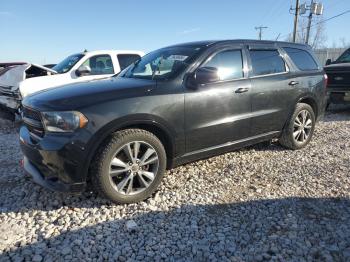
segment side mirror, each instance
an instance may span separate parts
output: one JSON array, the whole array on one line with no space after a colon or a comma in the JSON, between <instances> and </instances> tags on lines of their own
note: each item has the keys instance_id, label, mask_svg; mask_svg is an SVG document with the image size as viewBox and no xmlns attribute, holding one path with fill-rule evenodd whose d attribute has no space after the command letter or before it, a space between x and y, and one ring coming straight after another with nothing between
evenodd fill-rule
<instances>
[{"instance_id":1,"label":"side mirror","mask_svg":"<svg viewBox=\"0 0 350 262\"><path fill-rule=\"evenodd\" d=\"M199 86L211 83L218 82L220 79L218 75L218 71L217 68L211 67L202 67L198 69L193 73L190 73L185 76L186 86L191 89L197 89Z\"/></svg>"},{"instance_id":2,"label":"side mirror","mask_svg":"<svg viewBox=\"0 0 350 262\"><path fill-rule=\"evenodd\" d=\"M332 60L331 59L327 59L326 61L326 65L330 65L332 62Z\"/></svg>"},{"instance_id":3,"label":"side mirror","mask_svg":"<svg viewBox=\"0 0 350 262\"><path fill-rule=\"evenodd\" d=\"M83 65L81 66L76 70L75 74L79 77L89 75L91 74L91 68L89 66Z\"/></svg>"},{"instance_id":4,"label":"side mirror","mask_svg":"<svg viewBox=\"0 0 350 262\"><path fill-rule=\"evenodd\" d=\"M219 75L218 77L218 72L217 68L211 67L200 67L195 73L195 77L196 83L200 85L216 82L220 80Z\"/></svg>"}]
</instances>

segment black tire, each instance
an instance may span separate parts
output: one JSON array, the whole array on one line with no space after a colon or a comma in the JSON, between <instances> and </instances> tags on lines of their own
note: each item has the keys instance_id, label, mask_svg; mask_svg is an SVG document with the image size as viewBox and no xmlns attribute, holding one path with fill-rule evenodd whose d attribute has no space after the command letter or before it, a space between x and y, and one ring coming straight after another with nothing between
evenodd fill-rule
<instances>
[{"instance_id":1,"label":"black tire","mask_svg":"<svg viewBox=\"0 0 350 262\"><path fill-rule=\"evenodd\" d=\"M293 114L288 122L285 127L279 140L279 143L283 146L289 149L295 150L300 149L304 147L309 143L312 138L315 127L315 115L313 110L311 106L307 104L303 103L298 103L295 109ZM300 141L294 137L293 133L296 131L299 131L297 127L295 127L295 123L296 119L301 113L307 111L312 122L311 127L308 134L306 139L304 141Z\"/></svg>"},{"instance_id":2,"label":"black tire","mask_svg":"<svg viewBox=\"0 0 350 262\"><path fill-rule=\"evenodd\" d=\"M90 171L91 181L95 190L103 196L117 203L124 204L139 202L149 197L154 192L161 182L162 179L165 172L167 159L165 150L160 140L153 134L147 131L139 129L127 129L114 133L112 136L99 150L94 161L93 162ZM145 186L142 192L136 193L132 195L129 195L123 192L123 188L130 186L130 180L119 192L117 188L117 183L110 176L112 159L115 159L117 152L124 154L123 148L130 143L136 143L134 142L140 143L139 142L143 143L140 148L145 145L145 152L148 144L155 152L155 156L157 156L157 171L154 171L154 179L148 183L148 187ZM130 170L116 177L125 176L120 178L122 180L127 176L129 176L129 172L135 172ZM137 183L141 184L137 174L137 179L131 180L133 184ZM148 164L149 168L152 164Z\"/></svg>"},{"instance_id":3,"label":"black tire","mask_svg":"<svg viewBox=\"0 0 350 262\"><path fill-rule=\"evenodd\" d=\"M8 110L2 107L0 107L0 119L6 120L14 122L15 120L15 113Z\"/></svg>"}]
</instances>

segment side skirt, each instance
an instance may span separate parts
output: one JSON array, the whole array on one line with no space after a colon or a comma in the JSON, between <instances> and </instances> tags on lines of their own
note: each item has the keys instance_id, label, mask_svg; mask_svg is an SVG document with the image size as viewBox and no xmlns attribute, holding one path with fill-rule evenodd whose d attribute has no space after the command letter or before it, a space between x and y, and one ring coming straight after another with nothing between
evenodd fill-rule
<instances>
[{"instance_id":1,"label":"side skirt","mask_svg":"<svg viewBox=\"0 0 350 262\"><path fill-rule=\"evenodd\" d=\"M280 136L281 131L277 131L271 132L240 140L235 141L203 149L194 151L187 153L182 156L173 159L171 167L172 168L188 163L198 160L207 158L215 156L229 152L238 149L248 146L263 142Z\"/></svg>"}]
</instances>

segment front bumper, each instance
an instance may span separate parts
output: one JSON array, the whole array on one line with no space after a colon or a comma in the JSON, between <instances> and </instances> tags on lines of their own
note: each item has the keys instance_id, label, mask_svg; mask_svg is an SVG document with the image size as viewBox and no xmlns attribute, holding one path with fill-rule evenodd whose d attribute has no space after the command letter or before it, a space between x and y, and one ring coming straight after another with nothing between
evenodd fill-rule
<instances>
[{"instance_id":1,"label":"front bumper","mask_svg":"<svg viewBox=\"0 0 350 262\"><path fill-rule=\"evenodd\" d=\"M34 182L44 187L45 188L55 191L64 192L72 192L72 193L85 191L86 183L73 183L69 184L63 183L59 180L54 178L45 178L45 174L44 176L35 165L31 163L27 157L24 157L24 159L23 166L26 173L32 177Z\"/></svg>"},{"instance_id":2,"label":"front bumper","mask_svg":"<svg viewBox=\"0 0 350 262\"><path fill-rule=\"evenodd\" d=\"M5 107L11 110L12 111L17 111L21 104L21 97L19 93L11 90L10 88L5 88L7 87L0 86L0 106Z\"/></svg>"},{"instance_id":3,"label":"front bumper","mask_svg":"<svg viewBox=\"0 0 350 262\"><path fill-rule=\"evenodd\" d=\"M86 184L86 174L81 170L85 170L84 165L85 152L78 143L75 143L71 136L61 135L45 135L42 139L38 140L33 139L27 127L23 125L20 129L20 143L21 149L24 155L24 169L26 173L32 176L34 182L46 188L56 191L77 193L85 190Z\"/></svg>"},{"instance_id":4,"label":"front bumper","mask_svg":"<svg viewBox=\"0 0 350 262\"><path fill-rule=\"evenodd\" d=\"M349 88L345 88L339 89L340 88L334 89L328 88L327 95L328 99L328 103L339 104L350 104L350 86Z\"/></svg>"}]
</instances>

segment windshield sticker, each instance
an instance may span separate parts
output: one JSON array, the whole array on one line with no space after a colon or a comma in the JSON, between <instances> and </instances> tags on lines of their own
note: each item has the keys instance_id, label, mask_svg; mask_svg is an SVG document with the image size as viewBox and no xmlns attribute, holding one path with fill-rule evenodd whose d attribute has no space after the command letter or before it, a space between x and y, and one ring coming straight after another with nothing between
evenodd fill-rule
<instances>
[{"instance_id":1,"label":"windshield sticker","mask_svg":"<svg viewBox=\"0 0 350 262\"><path fill-rule=\"evenodd\" d=\"M180 55L171 55L167 58L170 60L184 61L185 60L189 57L188 56Z\"/></svg>"}]
</instances>

